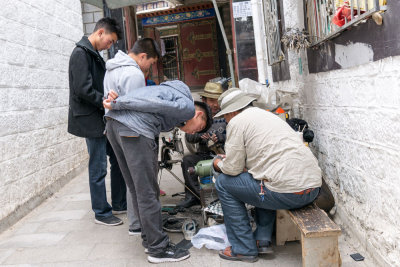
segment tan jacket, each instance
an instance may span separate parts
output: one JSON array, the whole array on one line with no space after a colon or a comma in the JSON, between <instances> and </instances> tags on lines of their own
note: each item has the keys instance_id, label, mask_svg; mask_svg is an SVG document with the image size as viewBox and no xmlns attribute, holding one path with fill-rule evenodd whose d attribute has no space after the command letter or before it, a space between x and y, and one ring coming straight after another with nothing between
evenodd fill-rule
<instances>
[{"instance_id":1,"label":"tan jacket","mask_svg":"<svg viewBox=\"0 0 400 267\"><path fill-rule=\"evenodd\" d=\"M255 107L251 107L246 109L232 119L227 126L227 139L225 144L226 158L218 164L223 173L233 176L242 173L245 166L255 179L261 180L265 179L265 186L272 191L282 193L289 193L298 192L310 188L320 187L322 182L321 177L321 172L316 159L309 148L304 145L301 138L286 122L269 112Z\"/></svg>"}]
</instances>

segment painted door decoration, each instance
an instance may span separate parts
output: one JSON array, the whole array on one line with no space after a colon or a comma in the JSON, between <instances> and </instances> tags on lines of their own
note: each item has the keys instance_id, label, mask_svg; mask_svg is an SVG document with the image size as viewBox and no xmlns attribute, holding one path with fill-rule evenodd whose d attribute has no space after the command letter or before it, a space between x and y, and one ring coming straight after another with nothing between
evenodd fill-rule
<instances>
[{"instance_id":1,"label":"painted door decoration","mask_svg":"<svg viewBox=\"0 0 400 267\"><path fill-rule=\"evenodd\" d=\"M158 60L156 64L153 64L151 70L150 68L149 78L155 82L157 84L159 84L164 81L163 75L162 64L162 60ZM150 27L146 27L145 29L144 27L144 37L149 38L155 39L160 46L160 38L159 31L154 28Z\"/></svg>"},{"instance_id":2,"label":"painted door decoration","mask_svg":"<svg viewBox=\"0 0 400 267\"><path fill-rule=\"evenodd\" d=\"M184 82L189 86L194 87L203 87L208 80L219 76L220 70L219 71L218 53L216 39L216 30L215 19L210 20L202 20L184 23L180 24L180 47L183 71L182 72Z\"/></svg>"}]
</instances>

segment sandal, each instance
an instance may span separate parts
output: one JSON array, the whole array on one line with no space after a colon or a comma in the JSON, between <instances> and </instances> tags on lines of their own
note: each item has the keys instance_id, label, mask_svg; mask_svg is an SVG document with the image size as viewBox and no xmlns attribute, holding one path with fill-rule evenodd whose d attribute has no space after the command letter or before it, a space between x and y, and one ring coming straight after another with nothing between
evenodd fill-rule
<instances>
[{"instance_id":1,"label":"sandal","mask_svg":"<svg viewBox=\"0 0 400 267\"><path fill-rule=\"evenodd\" d=\"M230 247L227 247L223 250L219 251L219 256L223 259L234 261L254 262L258 261L258 257L256 256L243 255L237 254L233 254L231 245Z\"/></svg>"}]
</instances>

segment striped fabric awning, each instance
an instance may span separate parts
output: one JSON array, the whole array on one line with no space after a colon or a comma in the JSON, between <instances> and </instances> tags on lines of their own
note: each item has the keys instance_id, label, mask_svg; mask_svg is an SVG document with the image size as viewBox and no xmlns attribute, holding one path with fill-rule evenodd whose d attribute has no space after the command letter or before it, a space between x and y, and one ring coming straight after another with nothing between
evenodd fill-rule
<instances>
[{"instance_id":1,"label":"striped fabric awning","mask_svg":"<svg viewBox=\"0 0 400 267\"><path fill-rule=\"evenodd\" d=\"M128 6L137 5L154 2L158 2L157 1L141 0L105 0L107 4L108 8L113 9L124 7ZM102 9L103 7L103 0L81 0L82 3L85 3L93 5L98 7ZM184 1L176 0L171 0L173 1L168 1L176 4L180 4Z\"/></svg>"}]
</instances>

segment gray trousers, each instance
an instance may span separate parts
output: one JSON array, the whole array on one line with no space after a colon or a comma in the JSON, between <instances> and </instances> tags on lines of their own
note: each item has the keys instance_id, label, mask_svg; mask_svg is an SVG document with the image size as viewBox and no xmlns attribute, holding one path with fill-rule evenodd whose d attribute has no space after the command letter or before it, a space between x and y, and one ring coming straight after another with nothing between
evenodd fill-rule
<instances>
[{"instance_id":1,"label":"gray trousers","mask_svg":"<svg viewBox=\"0 0 400 267\"><path fill-rule=\"evenodd\" d=\"M106 129L107 137L115 153L124 178L132 198L132 204L134 213L139 220L142 230L142 243L145 248L148 248L150 254L162 252L169 242L169 237L162 229L161 206L159 199L159 187L157 181L157 175L158 165L157 156L158 146L154 140L137 134L122 124L117 121L111 119L106 122Z\"/></svg>"},{"instance_id":2,"label":"gray trousers","mask_svg":"<svg viewBox=\"0 0 400 267\"><path fill-rule=\"evenodd\" d=\"M139 219L134 210L132 200L132 196L129 190L128 189L126 194L127 204L127 216L129 225L129 229L135 230L141 228L140 222Z\"/></svg>"}]
</instances>

